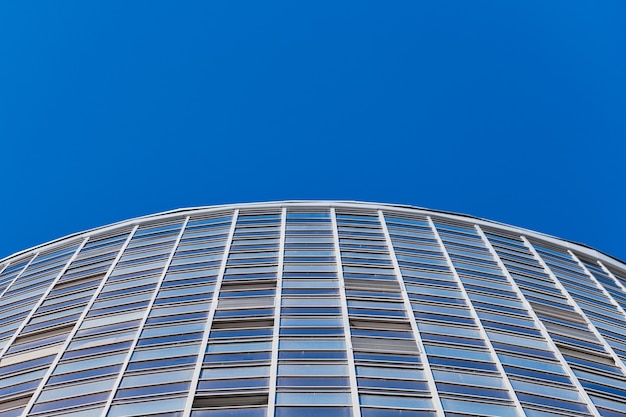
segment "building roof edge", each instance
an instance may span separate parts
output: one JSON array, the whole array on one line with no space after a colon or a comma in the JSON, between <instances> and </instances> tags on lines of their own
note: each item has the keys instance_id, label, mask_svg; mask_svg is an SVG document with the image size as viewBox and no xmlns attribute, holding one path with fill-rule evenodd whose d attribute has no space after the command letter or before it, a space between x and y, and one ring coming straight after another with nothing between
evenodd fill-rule
<instances>
[{"instance_id":1,"label":"building roof edge","mask_svg":"<svg viewBox=\"0 0 626 417\"><path fill-rule=\"evenodd\" d=\"M75 238L86 237L95 233L145 222L154 219L180 216L204 211L217 211L232 208L279 207L286 205L295 206L318 206L322 207L343 206L357 208L388 208L394 210L414 212L416 211L426 215L431 214L454 219L470 220L480 225L490 226L544 240L556 244L564 245L571 249L577 250L602 260L620 264L624 268L624 261L618 258L598 250L585 244L561 238L547 234L516 226L467 214L396 203L369 202L352 200L280 200L276 201L240 203L233 203L217 205L189 207L174 209L132 218L69 234L9 255L0 259L0 263L41 250L61 242Z\"/></svg>"}]
</instances>

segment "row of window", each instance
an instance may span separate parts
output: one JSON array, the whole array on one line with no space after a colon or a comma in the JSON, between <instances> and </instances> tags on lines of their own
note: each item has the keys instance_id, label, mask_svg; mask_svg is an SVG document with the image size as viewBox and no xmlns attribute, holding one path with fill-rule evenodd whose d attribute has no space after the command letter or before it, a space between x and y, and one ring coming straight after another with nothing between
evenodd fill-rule
<instances>
[{"instance_id":1,"label":"row of window","mask_svg":"<svg viewBox=\"0 0 626 417\"><path fill-rule=\"evenodd\" d=\"M448 416L514 416L522 410L529 416L589 416L583 386L601 415L624 415L624 340L626 295L619 273L581 256L577 259L564 250L489 229L485 241L478 230L464 224L391 212L291 208L282 210L226 212L143 225L91 237L77 253L78 243L0 267L0 306L7 312L0 323L5 346L0 353L0 415L81 416L179 415L184 411L194 416L275 416L350 415L357 404L363 417L434 416L440 406Z\"/></svg>"}]
</instances>

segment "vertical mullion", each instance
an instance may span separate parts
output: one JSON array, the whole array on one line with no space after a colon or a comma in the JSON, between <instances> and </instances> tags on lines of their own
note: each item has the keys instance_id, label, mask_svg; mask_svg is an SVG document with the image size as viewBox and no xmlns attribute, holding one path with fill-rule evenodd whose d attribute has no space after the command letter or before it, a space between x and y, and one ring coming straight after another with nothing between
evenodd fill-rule
<instances>
[{"instance_id":1,"label":"vertical mullion","mask_svg":"<svg viewBox=\"0 0 626 417\"><path fill-rule=\"evenodd\" d=\"M361 417L355 364L353 347L352 346L346 292L342 265L341 254L335 208L331 206L331 218L335 251L337 275L341 305L343 326L346 348L346 354L348 362L349 380L350 380L353 417Z\"/></svg>"},{"instance_id":2,"label":"vertical mullion","mask_svg":"<svg viewBox=\"0 0 626 417\"><path fill-rule=\"evenodd\" d=\"M75 260L79 253L87 242L89 238L89 236L82 241L57 275L48 285L47 289L43 293L37 302L30 311L28 315L23 320L19 327L17 328L0 353L0 359L6 353L19 334L31 319L37 310L46 299L56 284L69 267L71 263ZM25 268L20 274L25 271Z\"/></svg>"},{"instance_id":3,"label":"vertical mullion","mask_svg":"<svg viewBox=\"0 0 626 417\"><path fill-rule=\"evenodd\" d=\"M154 303L163 281L167 273L169 267L175 254L180 241L181 240L190 217L187 216L181 226L181 229L174 243L168 258L164 265L158 281L148 304L146 307L144 315L138 326L136 334L133 340L116 379L110 391L109 397L103 408L101 416L104 417L106 416L110 408L117 390L125 373L140 337L142 331L148 318L151 309Z\"/></svg>"},{"instance_id":4,"label":"vertical mullion","mask_svg":"<svg viewBox=\"0 0 626 417\"><path fill-rule=\"evenodd\" d=\"M579 394L589 408L592 414L597 417L600 417L600 414L584 389L580 382L556 345L543 323L539 318L511 275L482 229L478 225L474 225L476 229L509 283L516 293L542 335L552 350L561 365L569 377L572 382L573 386L577 389Z\"/></svg>"},{"instance_id":5,"label":"vertical mullion","mask_svg":"<svg viewBox=\"0 0 626 417\"><path fill-rule=\"evenodd\" d=\"M139 226L137 224L130 232L126 240L119 250L111 265L103 277L99 285L96 289L90 300L85 307L82 314L79 317L75 325L67 337L63 345L45 374L42 378L40 383L25 408L22 416L26 416L35 403L37 399L64 353L78 331L93 304L104 287L110 275L116 266L130 242L134 234Z\"/></svg>"},{"instance_id":6,"label":"vertical mullion","mask_svg":"<svg viewBox=\"0 0 626 417\"><path fill-rule=\"evenodd\" d=\"M267 417L273 417L275 413L276 384L277 380L278 358L279 333L280 329L281 302L282 296L282 283L284 260L284 253L286 234L286 208L282 208L281 219L277 276L276 290L274 306L275 310L271 357L269 387Z\"/></svg>"},{"instance_id":7,"label":"vertical mullion","mask_svg":"<svg viewBox=\"0 0 626 417\"><path fill-rule=\"evenodd\" d=\"M14 278L7 286L4 290L0 295L1 299L4 295L11 287L16 281L31 264L37 257L40 253L41 252L36 252L30 260Z\"/></svg>"},{"instance_id":8,"label":"vertical mullion","mask_svg":"<svg viewBox=\"0 0 626 417\"><path fill-rule=\"evenodd\" d=\"M582 309L575 301L564 286L555 275L544 260L526 237L522 236L523 241L550 277L577 314L583 319L588 328L603 346L605 350L611 357L615 363L620 369L625 377L626 375L626 366L590 320Z\"/></svg>"},{"instance_id":9,"label":"vertical mullion","mask_svg":"<svg viewBox=\"0 0 626 417\"><path fill-rule=\"evenodd\" d=\"M382 210L378 210L378 215L393 265L395 274L400 287L405 310L411 326L413 334L420 352L420 359L423 365L424 371L433 400L433 404L438 417L444 417L444 411L438 392L430 364L428 360L424 346L413 311L412 306L406 288L390 235L387 227L385 218Z\"/></svg>"},{"instance_id":10,"label":"vertical mullion","mask_svg":"<svg viewBox=\"0 0 626 417\"><path fill-rule=\"evenodd\" d=\"M233 238L239 213L239 209L235 209L233 213L229 233L224 248L223 256L219 271L217 276L212 298L208 313L201 343L199 349L198 355L193 374L191 379L189 391L183 414L184 417L188 417L190 415L201 371L205 353L208 344L212 323L217 307L220 291Z\"/></svg>"},{"instance_id":11,"label":"vertical mullion","mask_svg":"<svg viewBox=\"0 0 626 417\"><path fill-rule=\"evenodd\" d=\"M526 414L509 379L485 330L474 307L461 279L456 270L445 246L431 217L427 215L427 218L431 228L455 280L459 286L460 290L468 305L470 311L477 325L479 331L494 361L494 363L501 375L504 383L511 396L513 403L521 416L526 416Z\"/></svg>"}]
</instances>

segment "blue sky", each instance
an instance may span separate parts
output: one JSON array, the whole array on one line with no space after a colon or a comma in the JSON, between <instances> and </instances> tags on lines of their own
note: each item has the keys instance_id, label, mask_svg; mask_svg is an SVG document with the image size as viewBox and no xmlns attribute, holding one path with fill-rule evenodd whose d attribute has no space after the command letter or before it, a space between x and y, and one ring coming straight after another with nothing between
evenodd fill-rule
<instances>
[{"instance_id":1,"label":"blue sky","mask_svg":"<svg viewBox=\"0 0 626 417\"><path fill-rule=\"evenodd\" d=\"M75 232L138 216L181 207L285 199L332 199L392 202L470 214L582 242L626 260L624 203L626 171L626 3L619 1L456 1L419 2L318 1L54 2L5 1L0 4L0 257Z\"/></svg>"}]
</instances>

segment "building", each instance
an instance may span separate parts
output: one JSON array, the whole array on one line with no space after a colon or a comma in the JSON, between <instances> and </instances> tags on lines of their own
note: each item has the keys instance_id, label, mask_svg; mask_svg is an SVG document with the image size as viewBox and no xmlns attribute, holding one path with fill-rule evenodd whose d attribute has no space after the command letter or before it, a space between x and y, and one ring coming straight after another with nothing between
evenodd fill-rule
<instances>
[{"instance_id":1,"label":"building","mask_svg":"<svg viewBox=\"0 0 626 417\"><path fill-rule=\"evenodd\" d=\"M402 206L348 202L281 202L184 209L135 219L73 235L16 254L0 261L0 417L21 416L299 417L562 416L626 416L626 264L592 249L534 232L466 216Z\"/></svg>"}]
</instances>

